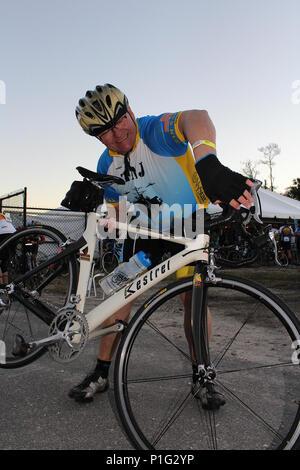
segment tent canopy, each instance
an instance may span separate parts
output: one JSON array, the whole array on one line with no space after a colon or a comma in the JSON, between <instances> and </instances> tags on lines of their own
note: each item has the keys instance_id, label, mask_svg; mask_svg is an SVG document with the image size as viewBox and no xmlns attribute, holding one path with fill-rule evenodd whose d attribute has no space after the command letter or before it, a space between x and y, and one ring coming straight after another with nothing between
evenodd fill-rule
<instances>
[{"instance_id":1,"label":"tent canopy","mask_svg":"<svg viewBox=\"0 0 300 470\"><path fill-rule=\"evenodd\" d=\"M289 218L296 219L300 219L300 201L298 201L293 199L265 189L261 188L258 193L260 198L263 218L270 218L285 219Z\"/></svg>"}]
</instances>

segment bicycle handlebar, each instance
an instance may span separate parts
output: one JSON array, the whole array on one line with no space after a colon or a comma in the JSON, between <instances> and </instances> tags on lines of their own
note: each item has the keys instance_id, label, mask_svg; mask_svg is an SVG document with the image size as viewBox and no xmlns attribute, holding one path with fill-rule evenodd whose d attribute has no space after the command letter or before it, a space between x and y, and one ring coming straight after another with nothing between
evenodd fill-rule
<instances>
[{"instance_id":1,"label":"bicycle handlebar","mask_svg":"<svg viewBox=\"0 0 300 470\"><path fill-rule=\"evenodd\" d=\"M261 207L259 198L257 193L262 183L258 180L252 180L253 185L250 189L250 193L254 201L252 206L249 210L243 207L241 209L237 210L228 205L220 204L220 206L223 210L222 214L217 216L205 223L206 228L209 229L213 227L231 222L236 220L240 222L244 225L247 225L252 218L258 223L263 224L260 218L261 214ZM116 184L124 185L125 181L121 178L113 175L106 175L95 172L79 166L76 168L80 175L92 182L96 182L109 185Z\"/></svg>"},{"instance_id":2,"label":"bicycle handlebar","mask_svg":"<svg viewBox=\"0 0 300 470\"><path fill-rule=\"evenodd\" d=\"M258 195L258 191L261 186L261 181L257 180L251 180L255 184L250 188L250 193L252 197L254 202L250 209L248 209L242 206L237 210L229 205L225 204L219 204L223 211L222 213L215 216L211 216L210 220L205 223L206 229L210 229L214 227L232 222L240 222L244 225L247 225L250 221L253 218L257 223L262 224L261 215L261 207L260 200Z\"/></svg>"}]
</instances>

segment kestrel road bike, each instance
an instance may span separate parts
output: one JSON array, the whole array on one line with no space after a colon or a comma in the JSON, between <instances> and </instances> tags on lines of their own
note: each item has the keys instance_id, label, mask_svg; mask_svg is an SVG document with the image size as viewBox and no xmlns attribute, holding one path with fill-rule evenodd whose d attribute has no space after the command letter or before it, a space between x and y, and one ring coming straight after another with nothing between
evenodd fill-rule
<instances>
[{"instance_id":1,"label":"kestrel road bike","mask_svg":"<svg viewBox=\"0 0 300 470\"><path fill-rule=\"evenodd\" d=\"M207 217L204 230L194 238L176 237L135 226L117 223L119 229L170 241L182 245L181 251L138 276L87 313L84 313L87 286L100 224L105 217L103 193L105 186L125 183L119 178L95 173L79 167L80 174L99 191L96 208L88 213L86 230L77 241L71 242L55 229L44 226L29 227L14 234L0 246L0 261L8 266L8 284L0 285L0 368L13 368L22 367L36 360L47 351L57 361L66 363L74 360L83 352L87 342L105 335L120 333L121 339L115 359L113 387L117 412L126 435L135 449L240 449L294 449L298 447L300 426L299 367L300 326L296 317L286 304L269 290L252 281L225 274L216 270L213 250L209 245L209 232L216 227L239 220L245 227L252 216L260 223L257 193L258 183L251 189L256 204L250 211L242 208ZM106 328L101 328L101 324L122 307L158 284L158 290L139 307L128 324L120 321ZM22 269L22 259L26 254L26 240L42 234L44 242L39 246L36 265L32 270ZM188 343L184 329L184 302L191 297L191 316L192 348ZM192 264L196 267L193 277L172 281L169 276L181 268Z\"/></svg>"}]
</instances>

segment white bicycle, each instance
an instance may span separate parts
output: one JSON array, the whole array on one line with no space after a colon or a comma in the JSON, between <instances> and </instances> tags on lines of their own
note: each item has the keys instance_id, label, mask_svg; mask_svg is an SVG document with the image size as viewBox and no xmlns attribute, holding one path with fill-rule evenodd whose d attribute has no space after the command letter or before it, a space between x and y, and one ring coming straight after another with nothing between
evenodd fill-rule
<instances>
[{"instance_id":1,"label":"white bicycle","mask_svg":"<svg viewBox=\"0 0 300 470\"><path fill-rule=\"evenodd\" d=\"M103 217L102 211L89 213L86 230L78 241L70 243L59 231L43 226L29 227L13 235L0 246L0 265L7 267L10 282L0 287L0 336L3 354L0 358L0 368L22 367L37 359L47 351L55 360L66 363L74 360L83 352L88 341L109 334L121 333L121 339L115 360L114 389L116 408L124 430L135 449L296 449L299 445L299 362L300 328L299 321L284 302L268 290L254 282L216 272L213 250L209 246L209 229L237 219L246 224L251 216L260 216L243 209L211 218L206 222L206 233L199 234L195 239L173 238L151 230L151 236L182 244L183 250L137 277L88 313L84 314L86 293L100 221ZM119 309L158 284L158 291L139 308L128 325L118 322L104 329L100 325ZM46 238L37 255L37 266L28 272L22 263L27 239L33 235L42 235ZM80 168L81 175L99 188L98 206L103 200L103 188L108 184L119 184L121 179L97 174ZM192 294L191 324L193 353L190 352L184 329L182 301ZM195 263L195 273L193 277L171 282L169 276L181 268ZM215 386L225 399L225 406L219 406L214 399ZM149 231L119 224L119 228L149 235ZM208 307L212 318L213 331L210 339L207 324ZM78 279L76 256L79 250L80 268Z\"/></svg>"}]
</instances>

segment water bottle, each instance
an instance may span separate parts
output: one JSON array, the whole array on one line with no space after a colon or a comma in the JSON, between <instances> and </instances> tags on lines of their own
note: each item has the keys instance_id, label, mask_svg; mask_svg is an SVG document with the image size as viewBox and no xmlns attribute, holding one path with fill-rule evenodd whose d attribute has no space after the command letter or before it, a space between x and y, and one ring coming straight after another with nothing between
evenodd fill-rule
<instances>
[{"instance_id":1,"label":"water bottle","mask_svg":"<svg viewBox=\"0 0 300 470\"><path fill-rule=\"evenodd\" d=\"M124 263L119 266L111 273L107 276L100 282L100 286L107 295L111 294L125 285L132 279L142 272L146 270L151 264L151 259L142 251L137 252L129 261Z\"/></svg>"}]
</instances>

